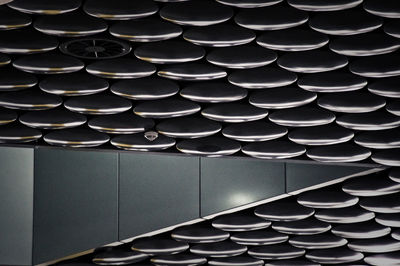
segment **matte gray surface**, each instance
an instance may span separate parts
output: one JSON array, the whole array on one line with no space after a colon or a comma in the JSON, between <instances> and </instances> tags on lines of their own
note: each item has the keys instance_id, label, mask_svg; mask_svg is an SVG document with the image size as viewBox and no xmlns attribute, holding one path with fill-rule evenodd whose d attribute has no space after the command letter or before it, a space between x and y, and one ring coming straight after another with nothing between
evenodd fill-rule
<instances>
[{"instance_id":1,"label":"matte gray surface","mask_svg":"<svg viewBox=\"0 0 400 266\"><path fill-rule=\"evenodd\" d=\"M235 159L233 158L201 158L201 216L205 216L264 199L265 199L285 193L284 162L268 162L264 160Z\"/></svg>"},{"instance_id":2,"label":"matte gray surface","mask_svg":"<svg viewBox=\"0 0 400 266\"><path fill-rule=\"evenodd\" d=\"M169 156L139 153L120 153L120 195L119 218L119 239L123 240L137 235L180 223L199 218L199 157L177 156Z\"/></svg>"},{"instance_id":3,"label":"matte gray surface","mask_svg":"<svg viewBox=\"0 0 400 266\"><path fill-rule=\"evenodd\" d=\"M117 241L118 235L118 154L109 152L97 152L40 148L35 150L34 219L34 263L40 263L90 249L98 246Z\"/></svg>"},{"instance_id":4,"label":"matte gray surface","mask_svg":"<svg viewBox=\"0 0 400 266\"><path fill-rule=\"evenodd\" d=\"M33 159L34 155L33 148L18 148L0 147L0 178L1 182L0 189L0 212L1 216L0 221L0 265L32 265L32 258L31 254L32 250L33 196Z\"/></svg>"},{"instance_id":5,"label":"matte gray surface","mask_svg":"<svg viewBox=\"0 0 400 266\"><path fill-rule=\"evenodd\" d=\"M372 168L370 167L347 166L345 165L322 165L312 164L290 163L286 163L286 175L287 193L289 193L300 189L319 184L350 175L361 172L367 170Z\"/></svg>"}]
</instances>

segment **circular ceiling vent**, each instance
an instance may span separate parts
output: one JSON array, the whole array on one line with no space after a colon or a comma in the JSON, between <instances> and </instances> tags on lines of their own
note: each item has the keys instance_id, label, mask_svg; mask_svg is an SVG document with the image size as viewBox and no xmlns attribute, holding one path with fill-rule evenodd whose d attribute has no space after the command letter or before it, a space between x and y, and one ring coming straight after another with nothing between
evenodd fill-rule
<instances>
[{"instance_id":1,"label":"circular ceiling vent","mask_svg":"<svg viewBox=\"0 0 400 266\"><path fill-rule=\"evenodd\" d=\"M131 51L131 46L124 42L114 40L104 39L87 38L85 39L78 39L69 41L61 44L59 49L64 53L76 57L86 59L110 59L119 57L123 56L127 54Z\"/></svg>"}]
</instances>

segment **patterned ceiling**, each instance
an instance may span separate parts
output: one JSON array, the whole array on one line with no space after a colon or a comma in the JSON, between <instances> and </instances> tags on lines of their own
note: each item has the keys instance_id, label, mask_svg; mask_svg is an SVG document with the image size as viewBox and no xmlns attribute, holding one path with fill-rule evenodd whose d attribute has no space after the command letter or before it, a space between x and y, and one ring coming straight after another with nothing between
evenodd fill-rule
<instances>
[{"instance_id":1,"label":"patterned ceiling","mask_svg":"<svg viewBox=\"0 0 400 266\"><path fill-rule=\"evenodd\" d=\"M104 247L96 249L94 253L75 259L54 264L58 266L121 265L155 265L159 266L174 265L265 266L284 265L288 266L349 265L377 265L381 266L400 265L400 171L397 170L353 178L338 184L305 192L300 194L261 205L254 208L222 216L196 224L180 227L165 233L148 237L137 238L131 242L113 247Z\"/></svg>"},{"instance_id":2,"label":"patterned ceiling","mask_svg":"<svg viewBox=\"0 0 400 266\"><path fill-rule=\"evenodd\" d=\"M77 147L114 147L120 149L145 151L176 150L189 154L211 156L231 155L237 153L264 159L305 158L325 162L349 162L370 160L383 165L400 166L400 2L396 0L193 0L189 1L175 0L16 0L1 2L0 13L0 142L5 143L25 143Z\"/></svg>"}]
</instances>

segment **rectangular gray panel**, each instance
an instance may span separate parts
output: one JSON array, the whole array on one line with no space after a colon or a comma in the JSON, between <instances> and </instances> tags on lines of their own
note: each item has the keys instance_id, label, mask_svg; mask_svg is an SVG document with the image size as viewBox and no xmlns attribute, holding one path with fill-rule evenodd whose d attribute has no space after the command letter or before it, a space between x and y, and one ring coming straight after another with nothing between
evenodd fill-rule
<instances>
[{"instance_id":1,"label":"rectangular gray panel","mask_svg":"<svg viewBox=\"0 0 400 266\"><path fill-rule=\"evenodd\" d=\"M120 156L120 223L120 240L126 239L137 235L194 219L199 218L199 159L196 157L165 155L159 155L140 153L131 154L127 153L121 153Z\"/></svg>"},{"instance_id":2,"label":"rectangular gray panel","mask_svg":"<svg viewBox=\"0 0 400 266\"><path fill-rule=\"evenodd\" d=\"M299 163L286 163L287 192L289 193L300 189L319 184L350 175L364 171L370 169L369 167L350 166L340 165L331 165Z\"/></svg>"},{"instance_id":3,"label":"rectangular gray panel","mask_svg":"<svg viewBox=\"0 0 400 266\"><path fill-rule=\"evenodd\" d=\"M34 225L34 263L40 263L55 259L117 241L118 235L118 152L102 152L54 149L48 148L40 148L35 151L35 172Z\"/></svg>"},{"instance_id":4,"label":"rectangular gray panel","mask_svg":"<svg viewBox=\"0 0 400 266\"><path fill-rule=\"evenodd\" d=\"M0 212L1 216L0 221L0 265L32 265L32 245L33 201L33 167L34 155L33 148L24 148L0 147L0 178L1 182L0 189Z\"/></svg>"},{"instance_id":5,"label":"rectangular gray panel","mask_svg":"<svg viewBox=\"0 0 400 266\"><path fill-rule=\"evenodd\" d=\"M261 160L237 158L201 158L201 216L205 216L236 207L282 194L285 192L284 163Z\"/></svg>"}]
</instances>

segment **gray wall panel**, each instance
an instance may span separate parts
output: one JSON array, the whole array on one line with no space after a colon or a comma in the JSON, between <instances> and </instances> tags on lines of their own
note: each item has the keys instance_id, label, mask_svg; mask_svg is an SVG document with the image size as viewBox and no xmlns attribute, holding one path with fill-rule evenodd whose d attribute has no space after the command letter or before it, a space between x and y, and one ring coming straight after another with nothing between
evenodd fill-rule
<instances>
[{"instance_id":1,"label":"gray wall panel","mask_svg":"<svg viewBox=\"0 0 400 266\"><path fill-rule=\"evenodd\" d=\"M285 193L284 163L276 162L269 162L264 160L228 158L201 158L201 215L205 216L257 201L279 195Z\"/></svg>"},{"instance_id":2,"label":"gray wall panel","mask_svg":"<svg viewBox=\"0 0 400 266\"><path fill-rule=\"evenodd\" d=\"M105 244L117 241L118 235L118 154L113 152L101 152L40 148L35 151L35 168L34 243L34 263L40 263L93 248Z\"/></svg>"},{"instance_id":3,"label":"gray wall panel","mask_svg":"<svg viewBox=\"0 0 400 266\"><path fill-rule=\"evenodd\" d=\"M154 230L191 220L199 217L199 157L177 156L171 156L147 154L138 154L120 153L120 234L119 236L121 240Z\"/></svg>"},{"instance_id":4,"label":"gray wall panel","mask_svg":"<svg viewBox=\"0 0 400 266\"><path fill-rule=\"evenodd\" d=\"M32 265L32 249L33 195L33 167L34 155L33 148L22 148L0 147L0 201L0 265Z\"/></svg>"}]
</instances>

